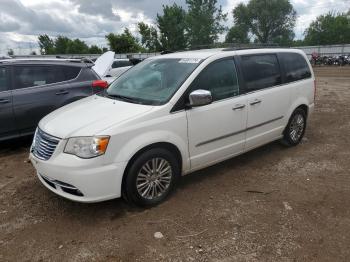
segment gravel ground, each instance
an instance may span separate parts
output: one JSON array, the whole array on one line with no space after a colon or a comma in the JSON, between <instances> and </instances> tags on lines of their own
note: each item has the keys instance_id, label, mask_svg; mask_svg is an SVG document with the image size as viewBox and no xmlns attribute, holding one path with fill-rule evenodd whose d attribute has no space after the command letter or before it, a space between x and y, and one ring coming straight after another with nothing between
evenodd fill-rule
<instances>
[{"instance_id":1,"label":"gravel ground","mask_svg":"<svg viewBox=\"0 0 350 262\"><path fill-rule=\"evenodd\" d=\"M317 76L317 105L302 144L293 148L286 148L275 142L230 160L187 176L183 177L178 188L166 202L154 208L145 210L130 207L120 199L96 204L79 204L58 197L42 186L34 174L34 170L27 160L30 140L12 141L0 144L0 261L348 261L350 254L350 130L350 68L322 68L315 69Z\"/></svg>"}]
</instances>

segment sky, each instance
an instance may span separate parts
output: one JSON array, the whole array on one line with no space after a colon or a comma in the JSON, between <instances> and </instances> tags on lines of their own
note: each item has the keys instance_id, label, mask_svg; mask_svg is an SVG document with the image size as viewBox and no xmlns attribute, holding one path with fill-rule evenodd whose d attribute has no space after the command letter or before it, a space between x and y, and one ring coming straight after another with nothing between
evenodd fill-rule
<instances>
[{"instance_id":1,"label":"sky","mask_svg":"<svg viewBox=\"0 0 350 262\"><path fill-rule=\"evenodd\" d=\"M154 25L157 13L162 13L162 5L171 5L175 2L179 5L186 7L185 0L0 0L0 53L6 53L9 48L13 48L16 54L26 54L33 50L37 51L37 36L44 33L54 37L58 35L63 35L72 38L79 38L85 41L89 44L95 44L101 47L108 46L104 36L110 32L119 33L126 27L136 34L136 24L141 21ZM318 15L326 13L330 11L341 12L350 9L350 0L290 0L297 12L297 20L295 30L296 38L299 39L303 38L303 33L308 26ZM224 12L228 13L227 26L232 26L232 10L239 2L247 3L249 0L218 0L218 4L221 5ZM224 34L219 38L224 40Z\"/></svg>"}]
</instances>

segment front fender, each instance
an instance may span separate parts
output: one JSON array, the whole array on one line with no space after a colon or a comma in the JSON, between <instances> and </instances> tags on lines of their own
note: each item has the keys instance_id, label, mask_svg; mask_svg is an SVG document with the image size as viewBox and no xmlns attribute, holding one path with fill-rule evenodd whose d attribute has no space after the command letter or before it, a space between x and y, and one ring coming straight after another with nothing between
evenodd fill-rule
<instances>
[{"instance_id":1,"label":"front fender","mask_svg":"<svg viewBox=\"0 0 350 262\"><path fill-rule=\"evenodd\" d=\"M177 134L170 131L162 130L157 131L152 131L141 134L129 140L120 148L119 148L114 160L111 161L116 162L129 162L134 155L142 149L153 144L158 143L169 143L177 147L181 155L182 163L182 170L185 174L190 168L190 163L189 159L187 142Z\"/></svg>"}]
</instances>

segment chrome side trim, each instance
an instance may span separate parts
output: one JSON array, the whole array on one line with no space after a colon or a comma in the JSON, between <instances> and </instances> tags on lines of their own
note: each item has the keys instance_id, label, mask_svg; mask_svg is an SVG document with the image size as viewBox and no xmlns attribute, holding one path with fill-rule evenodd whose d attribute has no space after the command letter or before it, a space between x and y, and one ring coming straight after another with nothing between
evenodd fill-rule
<instances>
[{"instance_id":1,"label":"chrome side trim","mask_svg":"<svg viewBox=\"0 0 350 262\"><path fill-rule=\"evenodd\" d=\"M271 123L275 121L277 121L283 118L285 116L282 116L275 118L261 123L247 128L245 131L250 131L248 130L254 129L261 126Z\"/></svg>"},{"instance_id":2,"label":"chrome side trim","mask_svg":"<svg viewBox=\"0 0 350 262\"><path fill-rule=\"evenodd\" d=\"M242 133L246 131L246 128L245 130L241 130L233 133L228 134L218 137L214 138L210 140L205 141L198 144L195 146L197 147L207 144L223 139L236 135Z\"/></svg>"},{"instance_id":3,"label":"chrome side trim","mask_svg":"<svg viewBox=\"0 0 350 262\"><path fill-rule=\"evenodd\" d=\"M275 118L261 123L247 128L246 129L235 132L218 137L205 141L199 143L194 147L198 147L207 144L223 139L248 131L264 125L271 123L275 121L277 121L283 118L285 116L282 116Z\"/></svg>"}]
</instances>

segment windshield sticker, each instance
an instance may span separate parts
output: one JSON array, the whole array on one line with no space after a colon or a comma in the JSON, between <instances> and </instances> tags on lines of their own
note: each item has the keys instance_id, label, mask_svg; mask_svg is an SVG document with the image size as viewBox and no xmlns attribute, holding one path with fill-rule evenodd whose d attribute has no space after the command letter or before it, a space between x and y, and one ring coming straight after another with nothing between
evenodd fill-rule
<instances>
[{"instance_id":1,"label":"windshield sticker","mask_svg":"<svg viewBox=\"0 0 350 262\"><path fill-rule=\"evenodd\" d=\"M179 60L179 63L185 63L198 64L201 60L202 59L189 58L186 58Z\"/></svg>"}]
</instances>

